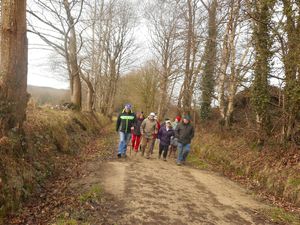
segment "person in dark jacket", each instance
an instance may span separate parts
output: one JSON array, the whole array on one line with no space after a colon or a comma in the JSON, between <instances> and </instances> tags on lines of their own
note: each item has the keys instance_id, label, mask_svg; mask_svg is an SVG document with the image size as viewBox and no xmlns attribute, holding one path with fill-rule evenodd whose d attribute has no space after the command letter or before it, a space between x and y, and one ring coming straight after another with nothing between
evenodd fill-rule
<instances>
[{"instance_id":1,"label":"person in dark jacket","mask_svg":"<svg viewBox=\"0 0 300 225\"><path fill-rule=\"evenodd\" d=\"M178 124L175 130L175 136L178 140L178 152L177 165L180 165L185 162L186 159L190 151L190 146L192 138L193 140L194 134L194 128L191 124L189 115L185 115L183 118L183 119L182 123Z\"/></svg>"},{"instance_id":2,"label":"person in dark jacket","mask_svg":"<svg viewBox=\"0 0 300 225\"><path fill-rule=\"evenodd\" d=\"M140 147L141 137L141 133L140 128L142 123L144 119L144 116L142 112L137 115L137 118L134 124L133 125L134 128L132 134L132 146L135 152L137 153L138 151L139 145Z\"/></svg>"},{"instance_id":3,"label":"person in dark jacket","mask_svg":"<svg viewBox=\"0 0 300 225\"><path fill-rule=\"evenodd\" d=\"M163 160L166 161L167 153L168 155L168 150L170 145L171 139L175 134L174 129L173 131L172 125L170 120L166 121L164 126L161 127L158 133L158 139L160 140L159 149L159 158L160 160L161 156L163 152Z\"/></svg>"},{"instance_id":4,"label":"person in dark jacket","mask_svg":"<svg viewBox=\"0 0 300 225\"><path fill-rule=\"evenodd\" d=\"M119 132L120 136L120 141L118 151L118 158L121 158L122 154L125 158L126 157L126 153L127 145L129 141L131 136L131 132L134 128L134 126L133 126L136 119L136 117L134 113L132 112L131 108L132 108L130 104L126 104L124 109L120 115L118 117L116 127L116 131Z\"/></svg>"}]
</instances>

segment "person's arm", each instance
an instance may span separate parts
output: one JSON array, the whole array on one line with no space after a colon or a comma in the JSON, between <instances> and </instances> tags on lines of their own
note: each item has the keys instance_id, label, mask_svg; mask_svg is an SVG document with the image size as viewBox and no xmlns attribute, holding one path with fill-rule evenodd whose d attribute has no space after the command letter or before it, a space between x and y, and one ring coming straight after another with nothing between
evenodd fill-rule
<instances>
[{"instance_id":1,"label":"person's arm","mask_svg":"<svg viewBox=\"0 0 300 225\"><path fill-rule=\"evenodd\" d=\"M191 139L195 138L194 137L194 127L192 125L191 135Z\"/></svg>"},{"instance_id":2,"label":"person's arm","mask_svg":"<svg viewBox=\"0 0 300 225\"><path fill-rule=\"evenodd\" d=\"M155 129L154 134L157 134L160 128L158 124L158 121L155 126Z\"/></svg>"},{"instance_id":3,"label":"person's arm","mask_svg":"<svg viewBox=\"0 0 300 225\"><path fill-rule=\"evenodd\" d=\"M136 115L134 113L134 117L131 128L131 131L133 131L136 125L137 121Z\"/></svg>"},{"instance_id":4,"label":"person's arm","mask_svg":"<svg viewBox=\"0 0 300 225\"><path fill-rule=\"evenodd\" d=\"M158 139L161 139L162 129L163 128L159 129L158 134Z\"/></svg>"},{"instance_id":5,"label":"person's arm","mask_svg":"<svg viewBox=\"0 0 300 225\"><path fill-rule=\"evenodd\" d=\"M175 138L178 138L180 133L180 124L177 124L175 131Z\"/></svg>"},{"instance_id":6,"label":"person's arm","mask_svg":"<svg viewBox=\"0 0 300 225\"><path fill-rule=\"evenodd\" d=\"M176 136L175 135L175 131L173 130L172 129L171 138L172 140L172 137Z\"/></svg>"},{"instance_id":7,"label":"person's arm","mask_svg":"<svg viewBox=\"0 0 300 225\"><path fill-rule=\"evenodd\" d=\"M145 120L143 120L143 121L140 128L141 135L145 134L144 133L145 124Z\"/></svg>"},{"instance_id":8,"label":"person's arm","mask_svg":"<svg viewBox=\"0 0 300 225\"><path fill-rule=\"evenodd\" d=\"M116 131L119 131L119 129L121 122L121 114L119 114L116 125Z\"/></svg>"}]
</instances>

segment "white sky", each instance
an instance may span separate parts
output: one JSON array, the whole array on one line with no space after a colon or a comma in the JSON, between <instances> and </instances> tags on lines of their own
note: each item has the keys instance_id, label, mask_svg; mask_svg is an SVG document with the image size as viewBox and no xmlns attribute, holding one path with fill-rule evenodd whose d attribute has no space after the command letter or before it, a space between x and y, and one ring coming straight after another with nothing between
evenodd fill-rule
<instances>
[{"instance_id":1,"label":"white sky","mask_svg":"<svg viewBox=\"0 0 300 225\"><path fill-rule=\"evenodd\" d=\"M46 45L41 39L32 33L28 32L29 51L28 52L28 84L31 85L46 87L51 87L61 89L68 89L69 85L68 81L61 78L57 76L57 72L55 73L51 67L51 59L54 55L52 50L46 50L51 48ZM139 25L135 28L134 33L135 39L137 44L139 48L136 53L134 65L132 65L132 69L139 67L141 64L149 58L151 54L150 49L150 42L149 36L148 29L144 21L140 21Z\"/></svg>"}]
</instances>

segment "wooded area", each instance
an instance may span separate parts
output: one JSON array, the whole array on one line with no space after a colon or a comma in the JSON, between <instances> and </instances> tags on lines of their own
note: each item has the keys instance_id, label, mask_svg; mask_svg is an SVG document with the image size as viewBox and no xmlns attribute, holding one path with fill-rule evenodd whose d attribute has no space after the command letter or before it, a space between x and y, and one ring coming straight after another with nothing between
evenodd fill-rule
<instances>
[{"instance_id":1,"label":"wooded area","mask_svg":"<svg viewBox=\"0 0 300 225\"><path fill-rule=\"evenodd\" d=\"M138 6L137 2L121 0L71 0L50 1L30 0L27 5L27 17L28 31L37 35L61 57L61 61L55 67L67 74L70 85L70 100L78 110L98 111L110 117L121 108L125 101L132 102L136 110L141 110L146 112L157 111L161 119L168 115L183 114L192 114L197 121L209 121L217 110L220 127L231 128L234 122L233 114L237 105L237 95L241 98L242 93L250 93L245 99L250 99L249 105L252 113L247 114L245 119L255 127L258 142L262 144L271 136L280 135L281 143L295 141L299 135L300 80L299 70L300 36L300 3L296 0L250 0L246 1L236 0L225 1L221 0L197 0L177 1L165 0L144 1ZM25 109L28 98L26 91L27 58L26 19L26 1L11 1L1 0L1 136L5 135L10 128L21 127L25 117ZM139 47L136 43L136 30L140 23L144 23L150 35L152 55L137 69L130 67L136 59L134 55Z\"/></svg>"},{"instance_id":2,"label":"wooded area","mask_svg":"<svg viewBox=\"0 0 300 225\"><path fill-rule=\"evenodd\" d=\"M0 0L0 224L143 224L197 224L201 223L222 224L280 224L283 220L287 224L299 224L300 180L300 0L45 0ZM159 156L151 159L139 156L137 147L131 155L132 143L127 146L127 137L134 139L134 131L128 121L135 121L135 111L139 117L139 125L150 112L157 112L158 119L151 113L153 128L161 121L161 127L170 133L173 120L183 120L176 132L168 137L167 144L174 143L182 126L188 126L190 133L189 144L176 142L177 147L181 146L186 159L176 165L171 154L162 161ZM27 81L33 49L38 50L46 65L38 64L38 77L29 71L29 76L47 80L45 74L50 73L51 78L68 80L69 90L27 85ZM114 119L122 110L131 116L122 115L126 124L126 137L120 132L120 141L123 155L116 152L118 139ZM249 190L233 186L233 182L207 171L215 171L240 183ZM147 137L153 144L155 152L156 128ZM264 202L258 204L252 195L252 191L257 191ZM269 209L265 201L279 208ZM166 154L170 145L163 147ZM143 140L144 132L137 128L141 135ZM176 145L170 147L175 154ZM263 209L271 211L267 216ZM158 131L158 139L162 140Z\"/></svg>"}]
</instances>

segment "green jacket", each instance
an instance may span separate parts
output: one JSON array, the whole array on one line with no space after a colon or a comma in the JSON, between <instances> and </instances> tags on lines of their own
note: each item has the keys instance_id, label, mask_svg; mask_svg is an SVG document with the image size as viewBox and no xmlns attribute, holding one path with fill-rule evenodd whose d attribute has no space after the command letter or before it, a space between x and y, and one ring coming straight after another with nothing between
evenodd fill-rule
<instances>
[{"instance_id":1,"label":"green jacket","mask_svg":"<svg viewBox=\"0 0 300 225\"><path fill-rule=\"evenodd\" d=\"M135 114L131 111L128 113L124 112L126 111L124 109L123 111L118 117L116 127L116 131L120 131L126 133L130 133L131 131L131 127L133 127L134 123L136 119L136 118Z\"/></svg>"}]
</instances>

